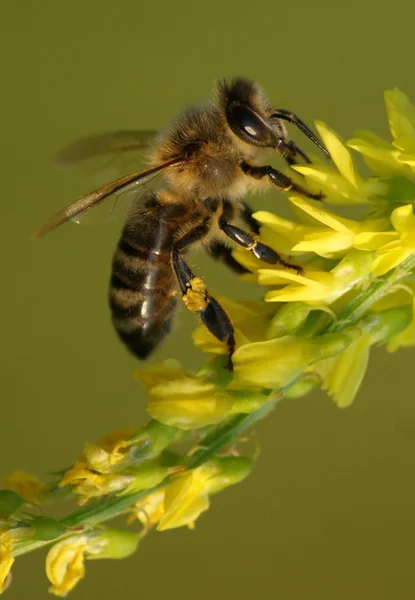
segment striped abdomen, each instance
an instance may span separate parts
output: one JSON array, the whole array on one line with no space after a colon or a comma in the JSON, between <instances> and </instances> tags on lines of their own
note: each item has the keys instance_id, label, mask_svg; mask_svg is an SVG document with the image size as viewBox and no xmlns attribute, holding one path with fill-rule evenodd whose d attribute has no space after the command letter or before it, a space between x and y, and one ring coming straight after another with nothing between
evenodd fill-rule
<instances>
[{"instance_id":1,"label":"striped abdomen","mask_svg":"<svg viewBox=\"0 0 415 600\"><path fill-rule=\"evenodd\" d=\"M113 259L112 272L110 287L110 303L113 323L121 339L133 354L142 359L149 355L170 330L173 315L176 304L176 281L171 264L171 251L178 225L187 209L184 205L164 206L153 196L142 206L136 208L127 221Z\"/></svg>"}]
</instances>

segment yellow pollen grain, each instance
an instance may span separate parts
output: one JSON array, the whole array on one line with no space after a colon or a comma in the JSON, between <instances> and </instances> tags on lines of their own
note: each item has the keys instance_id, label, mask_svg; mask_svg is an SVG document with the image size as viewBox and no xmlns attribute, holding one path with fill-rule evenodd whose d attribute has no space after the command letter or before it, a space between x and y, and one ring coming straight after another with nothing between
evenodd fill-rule
<instances>
[{"instance_id":1,"label":"yellow pollen grain","mask_svg":"<svg viewBox=\"0 0 415 600\"><path fill-rule=\"evenodd\" d=\"M187 289L186 293L183 297L183 301L186 307L190 310L194 312L198 312L204 310L208 303L206 299L206 289L202 279L198 277L194 277L191 281L187 283Z\"/></svg>"}]
</instances>

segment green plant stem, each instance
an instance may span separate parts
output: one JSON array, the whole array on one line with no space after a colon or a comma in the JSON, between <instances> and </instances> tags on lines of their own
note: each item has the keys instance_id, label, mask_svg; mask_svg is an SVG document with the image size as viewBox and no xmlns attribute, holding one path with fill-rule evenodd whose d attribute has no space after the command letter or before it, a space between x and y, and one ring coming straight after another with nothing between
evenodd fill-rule
<instances>
[{"instance_id":1,"label":"green plant stem","mask_svg":"<svg viewBox=\"0 0 415 600\"><path fill-rule=\"evenodd\" d=\"M340 312L337 320L323 333L335 333L341 331L343 328L356 322L367 313L368 310L379 300L388 293L395 284L410 273L415 267L415 255L412 255L404 261L401 266L386 276L376 281L369 286L367 290L363 291L355 296Z\"/></svg>"},{"instance_id":2,"label":"green plant stem","mask_svg":"<svg viewBox=\"0 0 415 600\"><path fill-rule=\"evenodd\" d=\"M203 438L198 444L198 450L187 459L186 468L191 469L201 465L230 443L234 437L244 432L270 413L281 399L287 390L278 390L278 395L272 394L272 399L255 412L248 414L239 414L231 417L216 427ZM396 272L376 281L366 290L357 295L339 314L339 319L322 333L339 332L347 326L355 323L366 314L369 308L389 292L398 281L410 273L415 268L415 254L406 260ZM166 478L162 483L150 490L144 490L126 495L117 496L101 502L97 502L79 510L60 521L69 528L100 524L126 513L133 504L150 493L169 484L170 478ZM57 540L43 541L23 540L14 544L13 556L18 556L55 542ZM69 531L67 536L62 536L60 540L74 533Z\"/></svg>"}]
</instances>

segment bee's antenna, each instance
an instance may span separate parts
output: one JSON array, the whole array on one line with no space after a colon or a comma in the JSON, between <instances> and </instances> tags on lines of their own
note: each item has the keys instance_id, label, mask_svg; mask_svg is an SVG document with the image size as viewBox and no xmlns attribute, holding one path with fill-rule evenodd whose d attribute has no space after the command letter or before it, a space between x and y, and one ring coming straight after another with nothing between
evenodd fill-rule
<instances>
[{"instance_id":1,"label":"bee's antenna","mask_svg":"<svg viewBox=\"0 0 415 600\"><path fill-rule=\"evenodd\" d=\"M330 154L323 144L319 140L307 126L307 125L302 121L295 115L289 111L282 109L277 109L272 115L273 118L278 118L289 122L295 125L318 147L330 158L331 158Z\"/></svg>"}]
</instances>

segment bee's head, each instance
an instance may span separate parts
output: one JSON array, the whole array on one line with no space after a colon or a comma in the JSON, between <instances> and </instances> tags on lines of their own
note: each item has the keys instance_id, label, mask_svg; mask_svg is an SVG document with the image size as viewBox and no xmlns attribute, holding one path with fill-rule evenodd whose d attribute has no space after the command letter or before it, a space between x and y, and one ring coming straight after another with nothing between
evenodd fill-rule
<instances>
[{"instance_id":1,"label":"bee's head","mask_svg":"<svg viewBox=\"0 0 415 600\"><path fill-rule=\"evenodd\" d=\"M264 147L277 147L278 138L287 137L284 125L272 119L272 108L268 102L261 88L253 82L243 78L235 78L229 83L225 81L218 82L216 91L218 104L224 115L227 125L238 138L249 144Z\"/></svg>"},{"instance_id":2,"label":"bee's head","mask_svg":"<svg viewBox=\"0 0 415 600\"><path fill-rule=\"evenodd\" d=\"M265 148L272 148L283 152L290 148L288 136L283 120L293 123L323 151L329 156L329 153L307 126L297 117L288 111L272 109L262 89L252 81L239 77L234 79L229 83L225 81L218 82L216 89L216 101L225 118L227 124L231 131L242 141L249 144Z\"/></svg>"}]
</instances>

